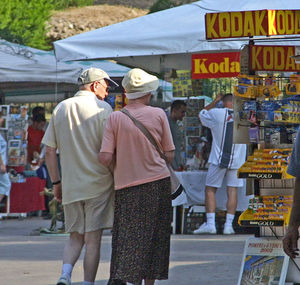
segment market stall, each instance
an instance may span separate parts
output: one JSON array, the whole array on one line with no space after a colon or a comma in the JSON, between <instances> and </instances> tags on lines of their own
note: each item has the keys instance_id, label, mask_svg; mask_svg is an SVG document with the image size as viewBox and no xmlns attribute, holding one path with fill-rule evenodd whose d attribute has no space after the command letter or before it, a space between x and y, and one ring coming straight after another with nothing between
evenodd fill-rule
<instances>
[{"instance_id":1,"label":"market stall","mask_svg":"<svg viewBox=\"0 0 300 285\"><path fill-rule=\"evenodd\" d=\"M286 0L288 1L276 0L271 1L263 0L242 1L228 0L224 6L224 1L220 0L202 0L147 15L84 33L54 42L55 55L59 61L87 59L114 59L119 63L142 68L152 72L161 73L168 69L185 70L191 70L192 66L191 55L197 53L211 53L239 51L242 46L249 42L242 38L213 41L206 39L205 22L205 14L211 12L234 11L243 11L259 9L300 9L300 2L296 0ZM275 41L269 38L266 42L267 45L278 45L285 44L278 39ZM287 45L296 45L291 38Z\"/></svg>"},{"instance_id":2,"label":"market stall","mask_svg":"<svg viewBox=\"0 0 300 285\"><path fill-rule=\"evenodd\" d=\"M58 102L71 96L78 90L77 79L82 70L92 67L97 67L106 71L112 78L120 80L129 69L129 68L107 60L77 62L57 62L53 51L45 51L9 42L1 39L0 42L0 79L1 97L0 95L1 104L23 104L33 102Z\"/></svg>"},{"instance_id":3,"label":"market stall","mask_svg":"<svg viewBox=\"0 0 300 285\"><path fill-rule=\"evenodd\" d=\"M300 2L295 0L283 1L278 0L270 1L262 1L258 0L250 1L240 1L228 0L224 6L224 1L203 0L141 17L121 23L71 37L54 43L57 59L61 61L85 58L93 59L100 58L110 58L129 65L143 68L149 71L165 74L167 69L181 69L190 70L194 69L195 73L221 73L225 74L227 69L236 76L239 71L240 63L230 57L226 58L226 53L239 52L244 45L249 43L243 37L249 37L248 31L258 31L259 33L250 37L267 46L279 45L299 46L299 39L294 34L299 32L299 22L298 13L283 12L279 13L280 23L278 30L275 24L274 9L300 9ZM219 19L217 15L210 18L210 35L205 28L205 14L211 12L229 11L237 11L236 14L225 13ZM208 63L208 53L221 53L217 61ZM267 38L262 33L266 28L266 23L272 23L269 25L271 33ZM256 9L272 9L273 12L257 12L252 15L251 11ZM248 62L240 62L243 68ZM240 23L245 24L241 27L235 27ZM268 14L274 19L268 21ZM205 54L199 57L192 54ZM242 14L238 11L250 11ZM133 31L127 36L128 30ZM245 137L243 132L239 137ZM288 41L284 40L288 34ZM228 39L236 36L234 40ZM99 38L97 43L94 38ZM287 24L291 20L293 24ZM193 143L197 140L191 139Z\"/></svg>"},{"instance_id":4,"label":"market stall","mask_svg":"<svg viewBox=\"0 0 300 285\"><path fill-rule=\"evenodd\" d=\"M294 46L281 45L271 46L256 44L254 36L267 37L281 35L300 34L300 10L256 10L252 11L213 13L206 14L206 32L207 38L214 39L238 37L250 37L249 45L245 46L241 54L241 73L238 77L238 82L235 88L234 114L235 118L234 127L234 143L248 143L250 151L246 162L241 166L238 172L239 178L244 178L251 182L252 186L249 191L256 196L249 200L248 207L238 219L241 226L259 227L259 235L249 238L245 246L238 284L277 284L282 285L288 282L300 282L299 265L300 259L291 260L283 251L281 238L285 235L289 219L292 202L292 193L294 186L294 178L286 173L289 159L299 124L300 79L299 75L300 67L293 59L296 54L296 50ZM299 273L291 275L295 271ZM232 21L232 25L227 21Z\"/></svg>"},{"instance_id":5,"label":"market stall","mask_svg":"<svg viewBox=\"0 0 300 285\"><path fill-rule=\"evenodd\" d=\"M0 214L0 216L12 216L21 214L26 215L26 213L45 209L44 191L46 180L38 177L31 177L26 177L25 172L27 145L27 133L28 121L27 106L8 105L0 105L0 110L3 115L4 121L0 128L1 134L7 142L7 168L9 175L12 184L10 194L7 198L6 206Z\"/></svg>"},{"instance_id":6,"label":"market stall","mask_svg":"<svg viewBox=\"0 0 300 285\"><path fill-rule=\"evenodd\" d=\"M176 172L176 174L179 179L185 190L177 199L173 200L172 205L175 206L183 205L187 207L195 205L205 205L205 183L206 179L207 171L184 171L180 172ZM227 193L226 189L226 185L223 184L221 188L217 191L216 196L217 210L226 210ZM238 188L238 202L237 211L243 211L247 208L249 199L246 195L246 184L244 183L243 187Z\"/></svg>"},{"instance_id":7,"label":"market stall","mask_svg":"<svg viewBox=\"0 0 300 285\"><path fill-rule=\"evenodd\" d=\"M35 211L45 210L44 187L45 189L46 180L35 177L27 177L25 182L13 182L12 185L10 195L7 202L7 206L4 213L0 213L0 216L18 214L22 213L25 214Z\"/></svg>"}]
</instances>

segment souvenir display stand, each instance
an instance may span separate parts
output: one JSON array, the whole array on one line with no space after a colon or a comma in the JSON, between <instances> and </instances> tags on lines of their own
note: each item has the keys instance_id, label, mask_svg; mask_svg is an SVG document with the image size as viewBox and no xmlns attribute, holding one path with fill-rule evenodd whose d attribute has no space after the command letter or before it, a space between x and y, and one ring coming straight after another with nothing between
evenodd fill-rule
<instances>
[{"instance_id":1,"label":"souvenir display stand","mask_svg":"<svg viewBox=\"0 0 300 285\"><path fill-rule=\"evenodd\" d=\"M266 275L273 273L275 284L284 284L289 278L289 268L298 267L299 261L288 261L288 257L283 253L281 240L285 233L288 224L291 209L294 184L294 178L287 174L287 166L300 121L298 117L300 113L298 106L300 98L298 95L289 97L283 96L282 92L287 94L291 79L285 84L283 90L279 90L278 83L282 83L283 78L274 78L270 73L266 76L252 75L241 75L238 79L238 85L235 89L235 101L234 108L235 122L234 137L236 143L244 143L248 141L250 151L247 160L238 171L238 177L249 179L251 187L249 191L256 196L249 200L248 209L239 217L239 226L259 227L259 232L256 238L248 241L246 245L239 283L243 285L256 280L262 282L272 280ZM260 251L254 251L249 244L257 247L261 246ZM292 277L292 282L300 282L300 278ZM255 269L248 270L249 264ZM273 267L266 263L272 261ZM279 246L281 250L274 252ZM249 258L255 254L256 258Z\"/></svg>"},{"instance_id":2,"label":"souvenir display stand","mask_svg":"<svg viewBox=\"0 0 300 285\"><path fill-rule=\"evenodd\" d=\"M282 246L282 240L289 222L294 184L294 178L287 174L287 168L297 130L300 123L300 65L295 63L296 47L292 46L283 46L260 45L260 40L274 36L300 34L299 23L294 21L299 15L300 10L259 10L253 11L211 13L206 14L206 39L215 39L241 37L249 37L249 45L243 47L240 59L240 73L234 92L234 143L248 143L248 155L247 160L238 171L238 177L247 179L247 194L254 194L254 198L249 200L248 209L241 214L238 221L241 226L258 227L257 236L246 241L238 285L255 284L276 284L281 285L300 282L300 258L290 259L284 252ZM231 25L225 23L225 19L231 19Z\"/></svg>"},{"instance_id":3,"label":"souvenir display stand","mask_svg":"<svg viewBox=\"0 0 300 285\"><path fill-rule=\"evenodd\" d=\"M0 212L0 217L7 216L18 216L25 217L28 212L40 210L45 210L44 195L45 180L43 180L37 177L25 177L24 172L26 161L27 138L28 118L26 106L5 105L1 105L0 108L4 118L4 122L0 128L2 135L7 142L7 168L11 182L11 189L10 194L7 198L5 207L3 212Z\"/></svg>"},{"instance_id":4,"label":"souvenir display stand","mask_svg":"<svg viewBox=\"0 0 300 285\"><path fill-rule=\"evenodd\" d=\"M286 284L287 281L300 282L300 270L297 276L290 276L292 271L299 270L300 260L290 260L283 252L281 240L286 231L291 210L293 190L295 179L286 172L293 145L300 122L300 76L293 74L286 79L279 75L275 77L273 72L262 73L250 71L249 74L241 74L238 78L238 84L235 88L234 97L234 114L235 118L234 129L234 143L246 143L250 146L247 160L238 171L239 178L247 178L249 186L248 194L254 194L254 198L250 199L247 210L242 213L239 218L239 226L260 227L256 238L247 241L239 280L239 284L249 284L246 282L262 282L278 282L269 284ZM252 48L248 45L246 51ZM295 88L290 87L295 84Z\"/></svg>"}]
</instances>

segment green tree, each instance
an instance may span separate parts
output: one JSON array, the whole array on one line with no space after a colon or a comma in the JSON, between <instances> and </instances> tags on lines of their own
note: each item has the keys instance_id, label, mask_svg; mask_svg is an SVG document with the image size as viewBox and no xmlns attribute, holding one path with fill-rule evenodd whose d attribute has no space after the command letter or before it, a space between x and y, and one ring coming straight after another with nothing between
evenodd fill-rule
<instances>
[{"instance_id":1,"label":"green tree","mask_svg":"<svg viewBox=\"0 0 300 285\"><path fill-rule=\"evenodd\" d=\"M19 43L19 44L28 45L34 47L47 49L49 46L45 37L45 22L50 16L50 12L54 5L48 0L1 0L0 13L1 18L0 25L0 37L6 40Z\"/></svg>"},{"instance_id":2,"label":"green tree","mask_svg":"<svg viewBox=\"0 0 300 285\"><path fill-rule=\"evenodd\" d=\"M1 0L0 13L1 20L0 23L0 37L8 41L15 42L20 44L42 49L52 49L51 43L48 42L46 38L46 32L45 23L50 18L52 10L64 9L71 6L84 6L93 4L93 0L12 0Z\"/></svg>"},{"instance_id":3,"label":"green tree","mask_svg":"<svg viewBox=\"0 0 300 285\"><path fill-rule=\"evenodd\" d=\"M182 5L194 2L196 0L158 0L150 7L149 12L149 14L152 13L167 9Z\"/></svg>"},{"instance_id":4,"label":"green tree","mask_svg":"<svg viewBox=\"0 0 300 285\"><path fill-rule=\"evenodd\" d=\"M70 7L79 7L93 5L94 1L95 0L52 0L53 3L56 10L64 9Z\"/></svg>"},{"instance_id":5,"label":"green tree","mask_svg":"<svg viewBox=\"0 0 300 285\"><path fill-rule=\"evenodd\" d=\"M167 9L174 7L174 4L172 0L158 0L150 7L149 12L149 14L152 13Z\"/></svg>"}]
</instances>

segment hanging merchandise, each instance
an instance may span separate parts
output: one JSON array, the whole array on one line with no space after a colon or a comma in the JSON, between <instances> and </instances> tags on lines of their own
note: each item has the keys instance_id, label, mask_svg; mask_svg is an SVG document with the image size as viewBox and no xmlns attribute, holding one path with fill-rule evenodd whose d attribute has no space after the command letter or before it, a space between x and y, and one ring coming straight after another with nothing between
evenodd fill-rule
<instances>
[{"instance_id":1,"label":"hanging merchandise","mask_svg":"<svg viewBox=\"0 0 300 285\"><path fill-rule=\"evenodd\" d=\"M7 165L9 168L24 167L26 163L27 149L27 133L28 123L27 106L7 105L0 105L0 110L2 113L4 121L0 129L3 136L7 142ZM13 170L9 172L11 181L21 183L25 182L25 179L23 175Z\"/></svg>"},{"instance_id":2,"label":"hanging merchandise","mask_svg":"<svg viewBox=\"0 0 300 285\"><path fill-rule=\"evenodd\" d=\"M300 94L300 75L298 74L293 74L290 76L290 80L289 82L286 86L286 90L285 90L287 95L295 95Z\"/></svg>"},{"instance_id":3,"label":"hanging merchandise","mask_svg":"<svg viewBox=\"0 0 300 285\"><path fill-rule=\"evenodd\" d=\"M235 93L235 95L240 97L252 99L259 98L273 98L277 97L281 93L276 83L276 78L272 76L258 76L244 75L240 75L236 78L238 78L238 85L234 87Z\"/></svg>"}]
</instances>

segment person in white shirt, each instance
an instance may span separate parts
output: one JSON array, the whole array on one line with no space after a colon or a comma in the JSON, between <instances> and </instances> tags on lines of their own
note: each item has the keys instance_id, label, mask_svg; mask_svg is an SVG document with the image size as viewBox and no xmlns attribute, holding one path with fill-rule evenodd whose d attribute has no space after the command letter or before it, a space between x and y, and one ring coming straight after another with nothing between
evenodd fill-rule
<instances>
[{"instance_id":1,"label":"person in white shirt","mask_svg":"<svg viewBox=\"0 0 300 285\"><path fill-rule=\"evenodd\" d=\"M212 146L208 162L209 166L206 180L205 199L206 216L207 222L203 224L192 233L197 234L216 234L215 216L216 206L216 200L215 196L217 189L221 187L224 180L225 180L227 187L227 208L226 221L224 227L223 234L235 234L232 225L237 206L237 188L243 186L243 179L237 178L237 169L245 162L246 154L246 144L233 144L233 97L231 93L223 95L219 94L215 100L200 111L199 116L201 122L203 126L210 128L213 139ZM223 104L223 108L214 108L221 100Z\"/></svg>"}]
</instances>

